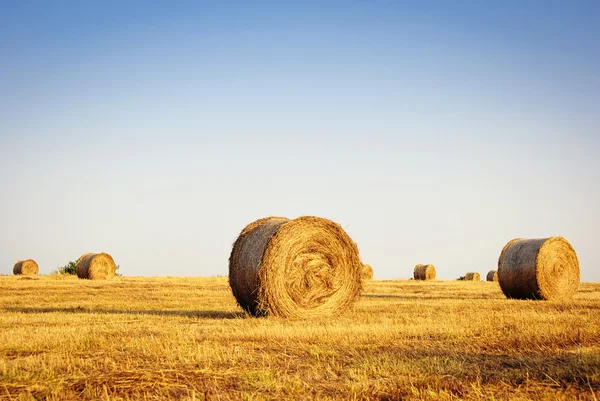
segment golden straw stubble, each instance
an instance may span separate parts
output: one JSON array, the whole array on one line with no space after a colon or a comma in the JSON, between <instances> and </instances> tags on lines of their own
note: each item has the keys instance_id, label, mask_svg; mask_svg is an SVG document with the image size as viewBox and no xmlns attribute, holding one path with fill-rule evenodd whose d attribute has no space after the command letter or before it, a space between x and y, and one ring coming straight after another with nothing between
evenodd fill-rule
<instances>
[{"instance_id":1,"label":"golden straw stubble","mask_svg":"<svg viewBox=\"0 0 600 401\"><path fill-rule=\"evenodd\" d=\"M269 217L255 221L243 229L233 246L229 262L229 283L238 304L252 315L257 316L265 315L296 318L303 318L338 314L349 308L356 300L362 289L362 275L363 265L359 256L358 247L338 224L323 218L311 216L304 216L291 220L281 217Z\"/></svg>"},{"instance_id":2,"label":"golden straw stubble","mask_svg":"<svg viewBox=\"0 0 600 401\"><path fill-rule=\"evenodd\" d=\"M32 259L28 259L26 260L21 260L17 261L13 267L13 275L39 275L39 267L37 263Z\"/></svg>"},{"instance_id":3,"label":"golden straw stubble","mask_svg":"<svg viewBox=\"0 0 600 401\"><path fill-rule=\"evenodd\" d=\"M111 255L104 253L86 253L79 258L76 263L76 270L78 278L96 280L104 280L113 278L116 272L116 265Z\"/></svg>"},{"instance_id":4,"label":"golden straw stubble","mask_svg":"<svg viewBox=\"0 0 600 401\"><path fill-rule=\"evenodd\" d=\"M413 271L413 276L414 280L436 280L436 271L434 266L430 264L417 264Z\"/></svg>"},{"instance_id":5,"label":"golden straw stubble","mask_svg":"<svg viewBox=\"0 0 600 401\"><path fill-rule=\"evenodd\" d=\"M523 299L537 299L546 300L571 298L577 290L580 282L580 268L577 254L569 242L563 237L557 236L548 238L526 239L518 238L510 241L504 246L498 261L498 278L501 289L508 298Z\"/></svg>"}]
</instances>

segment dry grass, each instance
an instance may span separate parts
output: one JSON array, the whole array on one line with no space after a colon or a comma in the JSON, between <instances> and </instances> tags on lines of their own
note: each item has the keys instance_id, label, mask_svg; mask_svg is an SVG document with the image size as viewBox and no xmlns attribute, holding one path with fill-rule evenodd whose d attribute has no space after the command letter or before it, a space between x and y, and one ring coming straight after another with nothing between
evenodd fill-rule
<instances>
[{"instance_id":1,"label":"dry grass","mask_svg":"<svg viewBox=\"0 0 600 401\"><path fill-rule=\"evenodd\" d=\"M356 306L341 317L291 321L279 318L248 318L240 311L225 278L116 278L110 281L92 281L62 276L41 276L39 280L21 280L16 276L1 276L0 281L0 400L68 400L83 399L218 400L304 399L451 400L464 399L491 400L594 400L600 397L600 283L583 283L571 302L510 300L505 298L497 283L450 281L370 281Z\"/></svg>"},{"instance_id":2,"label":"dry grass","mask_svg":"<svg viewBox=\"0 0 600 401\"><path fill-rule=\"evenodd\" d=\"M86 253L77 260L76 265L77 276L82 279L101 280L111 279L115 275L116 269L116 265L111 255L104 253Z\"/></svg>"},{"instance_id":3,"label":"dry grass","mask_svg":"<svg viewBox=\"0 0 600 401\"><path fill-rule=\"evenodd\" d=\"M430 264L419 264L414 267L413 276L414 280L436 280L436 271L434 266Z\"/></svg>"},{"instance_id":4,"label":"dry grass","mask_svg":"<svg viewBox=\"0 0 600 401\"><path fill-rule=\"evenodd\" d=\"M37 262L31 259L26 260L20 260L16 262L13 268L13 275L39 275L39 268Z\"/></svg>"},{"instance_id":5,"label":"dry grass","mask_svg":"<svg viewBox=\"0 0 600 401\"><path fill-rule=\"evenodd\" d=\"M361 272L361 276L363 280L364 281L368 281L372 280L374 275L374 271L371 265L367 264L363 264Z\"/></svg>"},{"instance_id":6,"label":"dry grass","mask_svg":"<svg viewBox=\"0 0 600 401\"><path fill-rule=\"evenodd\" d=\"M508 298L523 299L567 299L573 296L577 290L580 280L580 269L577 254L569 242L564 237L552 237L539 239L513 239L505 245L500 255L498 263L498 280L501 288Z\"/></svg>"},{"instance_id":7,"label":"dry grass","mask_svg":"<svg viewBox=\"0 0 600 401\"><path fill-rule=\"evenodd\" d=\"M342 228L338 224L327 219L311 216L304 216L291 220L280 217L269 217L257 220L244 228L232 248L229 266L229 279L233 293L240 306L255 316L273 316L293 318L304 318L337 315L347 310L357 299L362 289L362 265L357 246Z\"/></svg>"},{"instance_id":8,"label":"dry grass","mask_svg":"<svg viewBox=\"0 0 600 401\"><path fill-rule=\"evenodd\" d=\"M465 274L464 280L467 281L480 281L480 274L476 272L469 272Z\"/></svg>"}]
</instances>

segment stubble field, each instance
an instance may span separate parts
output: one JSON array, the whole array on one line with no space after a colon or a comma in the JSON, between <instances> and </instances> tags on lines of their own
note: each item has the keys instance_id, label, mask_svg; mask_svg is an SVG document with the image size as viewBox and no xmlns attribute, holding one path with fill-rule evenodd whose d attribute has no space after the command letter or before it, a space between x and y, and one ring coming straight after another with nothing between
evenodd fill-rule
<instances>
[{"instance_id":1,"label":"stubble field","mask_svg":"<svg viewBox=\"0 0 600 401\"><path fill-rule=\"evenodd\" d=\"M305 320L248 317L237 307L225 277L201 278L153 278L119 277L107 282L83 280L68 276L49 275L33 279L15 276L0 276L0 399L17 400L47 399L52 400L97 399L110 400L180 400L343 399L410 400L414 399L551 400L597 400L600 396L600 283L582 283L573 301L559 302L506 300L496 283L447 281L427 282L405 281L370 281L353 309L339 317Z\"/></svg>"}]
</instances>

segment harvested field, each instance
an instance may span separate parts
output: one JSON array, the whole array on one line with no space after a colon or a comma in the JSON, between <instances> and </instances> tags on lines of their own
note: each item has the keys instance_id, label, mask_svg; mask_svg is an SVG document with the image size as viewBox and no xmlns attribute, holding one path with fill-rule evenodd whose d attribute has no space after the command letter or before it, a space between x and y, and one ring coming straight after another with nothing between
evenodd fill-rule
<instances>
[{"instance_id":1,"label":"harvested field","mask_svg":"<svg viewBox=\"0 0 600 401\"><path fill-rule=\"evenodd\" d=\"M38 280L21 280L16 276L1 276L0 281L0 399L79 399L158 399L206 400L319 399L438 400L477 399L593 400L600 397L600 283L582 283L570 302L538 302L506 299L497 283L449 281L373 281L366 283L364 292L352 309L338 317L293 320L271 317L257 319L245 316L232 295L226 278L153 278L117 277L109 281L80 280L72 276L40 276Z\"/></svg>"}]
</instances>

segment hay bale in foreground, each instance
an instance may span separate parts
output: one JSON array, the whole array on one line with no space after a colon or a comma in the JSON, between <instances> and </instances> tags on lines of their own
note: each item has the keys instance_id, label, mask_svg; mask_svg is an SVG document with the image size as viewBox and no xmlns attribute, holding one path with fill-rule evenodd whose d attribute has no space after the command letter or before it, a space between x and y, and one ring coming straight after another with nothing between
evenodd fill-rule
<instances>
[{"instance_id":1,"label":"hay bale in foreground","mask_svg":"<svg viewBox=\"0 0 600 401\"><path fill-rule=\"evenodd\" d=\"M373 279L374 273L373 269L372 268L369 264L363 264L362 271L362 279L365 281L369 281Z\"/></svg>"},{"instance_id":2,"label":"hay bale in foreground","mask_svg":"<svg viewBox=\"0 0 600 401\"><path fill-rule=\"evenodd\" d=\"M116 272L116 265L111 255L104 253L86 253L79 258L76 263L76 270L78 278L85 279L99 280L112 279Z\"/></svg>"},{"instance_id":3,"label":"hay bale in foreground","mask_svg":"<svg viewBox=\"0 0 600 401\"><path fill-rule=\"evenodd\" d=\"M497 282L498 280L498 275L496 270L491 270L487 273L486 280L492 282Z\"/></svg>"},{"instance_id":4,"label":"hay bale in foreground","mask_svg":"<svg viewBox=\"0 0 600 401\"><path fill-rule=\"evenodd\" d=\"M28 259L23 261L20 260L16 262L13 268L13 275L39 275L39 266L33 259Z\"/></svg>"},{"instance_id":5,"label":"hay bale in foreground","mask_svg":"<svg viewBox=\"0 0 600 401\"><path fill-rule=\"evenodd\" d=\"M477 272L469 272L465 274L465 276L464 280L467 281L480 281L480 274Z\"/></svg>"},{"instance_id":6,"label":"hay bale in foreground","mask_svg":"<svg viewBox=\"0 0 600 401\"><path fill-rule=\"evenodd\" d=\"M436 271L434 266L430 264L417 264L414 269L413 274L414 280L436 280Z\"/></svg>"},{"instance_id":7,"label":"hay bale in foreground","mask_svg":"<svg viewBox=\"0 0 600 401\"><path fill-rule=\"evenodd\" d=\"M254 316L309 317L339 314L351 306L362 291L362 265L357 246L339 225L329 220L311 216L304 216L291 220L281 217L269 217L258 220L245 227L233 245L229 261L229 284L239 305Z\"/></svg>"},{"instance_id":8,"label":"hay bale in foreground","mask_svg":"<svg viewBox=\"0 0 600 401\"><path fill-rule=\"evenodd\" d=\"M504 246L498 261L498 278L501 289L508 298L525 299L541 299L546 300L571 298L577 290L580 282L580 269L577 254L569 242L563 237L558 236L549 238L535 239L523 239L519 238L511 240Z\"/></svg>"}]
</instances>

